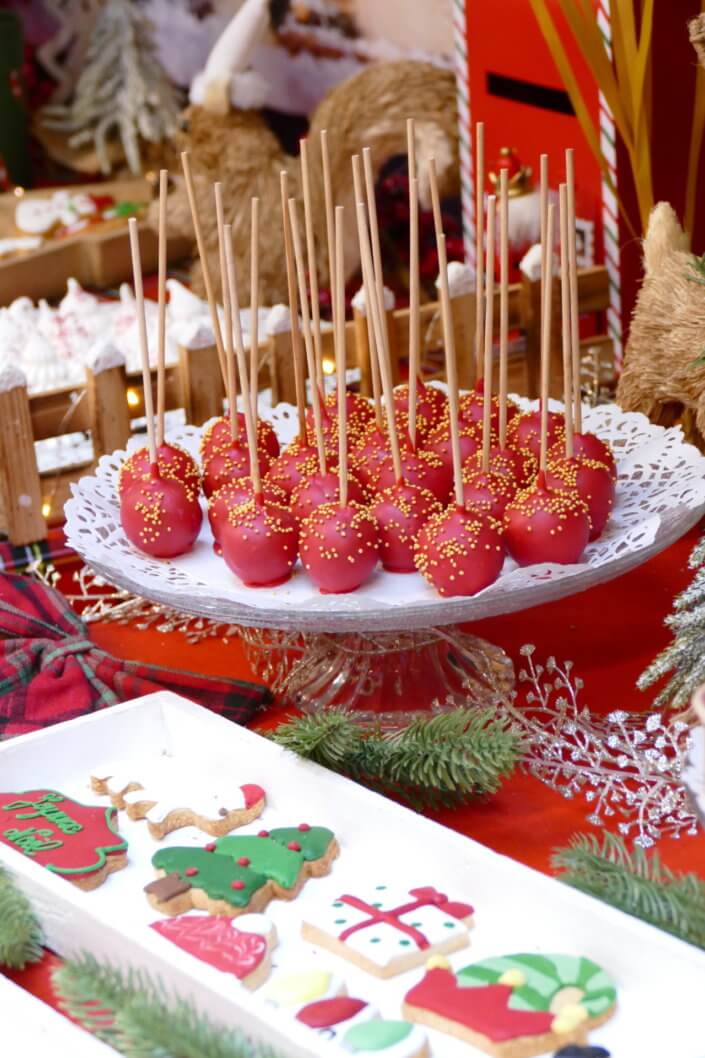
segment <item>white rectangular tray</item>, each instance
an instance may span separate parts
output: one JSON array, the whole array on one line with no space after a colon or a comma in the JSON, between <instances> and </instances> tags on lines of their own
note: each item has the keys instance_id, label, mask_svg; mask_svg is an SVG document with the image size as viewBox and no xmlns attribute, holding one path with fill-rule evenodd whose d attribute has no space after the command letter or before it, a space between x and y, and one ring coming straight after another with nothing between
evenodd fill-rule
<instances>
[{"instance_id":1,"label":"white rectangular tray","mask_svg":"<svg viewBox=\"0 0 705 1058\"><path fill-rule=\"evenodd\" d=\"M281 940L273 955L275 966L314 965L332 970L347 982L349 994L373 1001L385 1017L399 1018L402 996L423 974L420 968L383 982L300 939L300 923L307 908L370 884L407 883L409 887L435 885L452 899L472 902L476 911L471 947L450 956L456 969L483 957L522 951L564 952L592 957L616 980L620 1007L612 1020L591 1035L617 1058L703 1058L705 1047L702 1007L705 984L705 954L307 761L303 761L263 738L167 692L162 692L0 744L0 792L51 787L87 803L108 803L89 790L90 768L108 758L121 758L133 765L135 778L149 777L150 762L165 754L183 763L184 775L208 777L215 793L229 783L255 782L266 788L268 801L260 823L251 824L244 832L304 822L332 827L342 848L329 877L309 881L294 903L273 901L268 910ZM129 840L129 864L92 892L83 892L6 845L0 845L0 860L12 871L38 911L50 947L63 956L86 950L117 965L145 968L224 1025L239 1026L291 1056L335 1056L334 1046L240 986L235 980L178 949L146 926L160 917L148 904L142 887L155 876L149 859L158 846L143 823L130 821L121 813L121 833ZM429 1031L433 1058L475 1058L481 1052L448 1036ZM204 845L204 834L190 827L170 834L162 845Z\"/></svg>"}]
</instances>

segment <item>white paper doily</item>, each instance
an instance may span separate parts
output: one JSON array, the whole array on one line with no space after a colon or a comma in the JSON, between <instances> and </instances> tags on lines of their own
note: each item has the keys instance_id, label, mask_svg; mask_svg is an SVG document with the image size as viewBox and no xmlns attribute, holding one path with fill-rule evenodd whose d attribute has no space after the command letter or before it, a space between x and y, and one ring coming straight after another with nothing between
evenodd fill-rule
<instances>
[{"instance_id":1,"label":"white paper doily","mask_svg":"<svg viewBox=\"0 0 705 1058\"><path fill-rule=\"evenodd\" d=\"M692 735L691 745L682 776L684 784L689 792L692 804L701 825L705 830L705 726L696 725Z\"/></svg>"},{"instance_id":2,"label":"white paper doily","mask_svg":"<svg viewBox=\"0 0 705 1058\"><path fill-rule=\"evenodd\" d=\"M583 563L567 566L543 564L521 569L508 557L499 580L472 598L441 599L419 574L395 575L380 570L358 592L340 596L321 595L298 564L290 581L272 589L247 589L214 553L207 518L193 552L173 560L155 560L136 551L127 540L120 525L117 486L118 470L126 454L121 450L101 459L94 476L81 478L65 508L67 541L105 579L140 595L187 612L250 626L312 631L395 631L466 622L531 607L587 588L622 574L668 546L695 524L705 508L705 457L694 447L684 442L681 429L654 426L641 414L624 412L614 404L584 410L583 427L609 441L620 468L616 504L605 533L585 550ZM281 441L286 443L297 433L296 409L283 403L273 409L263 404L260 414L272 422ZM169 437L197 456L201 429L187 425ZM524 410L536 404L516 398ZM563 406L551 401L557 411Z\"/></svg>"}]
</instances>

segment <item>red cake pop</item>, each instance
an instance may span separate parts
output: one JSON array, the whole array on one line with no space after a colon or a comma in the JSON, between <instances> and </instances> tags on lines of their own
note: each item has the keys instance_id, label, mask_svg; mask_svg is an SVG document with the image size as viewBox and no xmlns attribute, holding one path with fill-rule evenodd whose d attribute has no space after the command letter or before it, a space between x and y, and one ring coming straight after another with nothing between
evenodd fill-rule
<instances>
[{"instance_id":1,"label":"red cake pop","mask_svg":"<svg viewBox=\"0 0 705 1058\"><path fill-rule=\"evenodd\" d=\"M360 432L369 423L374 419L374 409L372 404L368 399L357 393L346 390L345 399L346 403L347 426L349 434L354 435ZM328 418L334 421L338 418L337 398L336 393L330 393L325 398L324 405Z\"/></svg>"},{"instance_id":2,"label":"red cake pop","mask_svg":"<svg viewBox=\"0 0 705 1058\"><path fill-rule=\"evenodd\" d=\"M200 486L200 474L198 466L195 461L186 450L172 443L164 442L157 446L157 460L160 476L174 480L180 481L192 489L198 490ZM150 473L151 462L149 448L145 446L132 452L123 463L120 469L118 484L118 489L120 496L139 480Z\"/></svg>"},{"instance_id":3,"label":"red cake pop","mask_svg":"<svg viewBox=\"0 0 705 1058\"><path fill-rule=\"evenodd\" d=\"M522 414L514 418L508 425L508 441L510 446L520 451L527 450L538 458L540 450L541 426L541 412L540 408L535 411ZM547 444L549 448L558 443L564 443L564 414L548 411Z\"/></svg>"},{"instance_id":4,"label":"red cake pop","mask_svg":"<svg viewBox=\"0 0 705 1058\"><path fill-rule=\"evenodd\" d=\"M323 474L317 472L300 482L291 493L290 506L293 514L301 521L307 518L319 507L326 504L339 503L340 499L340 491L338 473L331 471L327 471ZM367 499L366 492L354 476L348 474L348 494L349 500L362 506L366 505Z\"/></svg>"},{"instance_id":5,"label":"red cake pop","mask_svg":"<svg viewBox=\"0 0 705 1058\"><path fill-rule=\"evenodd\" d=\"M447 399L441 390L434 387L424 385L419 379L417 383L416 410L416 428L420 437L424 437L440 422L447 410ZM400 425L408 423L410 395L410 386L406 383L394 387L394 408Z\"/></svg>"},{"instance_id":6,"label":"red cake pop","mask_svg":"<svg viewBox=\"0 0 705 1058\"><path fill-rule=\"evenodd\" d=\"M230 510L221 534L222 553L227 565L248 587L271 587L286 581L289 577L297 559L299 532L298 523L288 508L254 500Z\"/></svg>"},{"instance_id":7,"label":"red cake pop","mask_svg":"<svg viewBox=\"0 0 705 1058\"><path fill-rule=\"evenodd\" d=\"M222 548L220 544L220 537L230 511L239 506L255 499L255 491L252 479L248 476L229 483L223 486L211 496L208 502L208 516L211 529L214 539L214 551L218 554L222 554ZM288 498L283 490L271 483L265 481L262 490L262 494L265 504L286 507L288 503Z\"/></svg>"},{"instance_id":8,"label":"red cake pop","mask_svg":"<svg viewBox=\"0 0 705 1058\"><path fill-rule=\"evenodd\" d=\"M405 451L401 453L402 476L405 482L428 490L439 502L446 504L451 490L452 472L444 463L441 457L424 449L416 452ZM381 492L397 484L397 478L392 457L390 454L380 465L376 486L377 491Z\"/></svg>"},{"instance_id":9,"label":"red cake pop","mask_svg":"<svg viewBox=\"0 0 705 1058\"><path fill-rule=\"evenodd\" d=\"M453 458L448 419L444 419L436 426L424 440L423 445L425 450L435 453L441 459L451 475ZM481 437L478 425L465 422L459 424L460 455L462 463L471 460L481 447Z\"/></svg>"},{"instance_id":10,"label":"red cake pop","mask_svg":"<svg viewBox=\"0 0 705 1058\"><path fill-rule=\"evenodd\" d=\"M498 444L490 446L489 459L489 471L509 477L515 482L518 489L527 488L534 480L538 471L538 462L531 452L518 450L508 447L502 448ZM482 468L482 450L478 452L464 464L464 470L469 474Z\"/></svg>"},{"instance_id":11,"label":"red cake pop","mask_svg":"<svg viewBox=\"0 0 705 1058\"><path fill-rule=\"evenodd\" d=\"M158 558L171 558L189 551L197 538L202 522L202 512L196 493L177 480L162 477L156 471L137 482L122 494L120 508L121 524L129 541L141 551Z\"/></svg>"},{"instance_id":12,"label":"red cake pop","mask_svg":"<svg viewBox=\"0 0 705 1058\"><path fill-rule=\"evenodd\" d=\"M607 522L614 503L615 486L608 467L603 463L582 457L564 457L549 462L546 477L546 483L549 488L559 492L564 491L574 491L587 506L590 520L590 529L589 540L593 541L600 536Z\"/></svg>"},{"instance_id":13,"label":"red cake pop","mask_svg":"<svg viewBox=\"0 0 705 1058\"><path fill-rule=\"evenodd\" d=\"M418 534L429 518L440 513L442 507L429 490L403 482L384 489L377 497L370 509L378 524L380 543L380 556L384 568L394 573L407 573L416 571L415 548Z\"/></svg>"},{"instance_id":14,"label":"red cake pop","mask_svg":"<svg viewBox=\"0 0 705 1058\"><path fill-rule=\"evenodd\" d=\"M294 488L318 470L318 458L316 449L308 444L303 444L296 438L279 456L271 465L267 472L267 480L279 486L289 498Z\"/></svg>"},{"instance_id":15,"label":"red cake pop","mask_svg":"<svg viewBox=\"0 0 705 1058\"><path fill-rule=\"evenodd\" d=\"M367 508L349 503L342 508L338 502L318 507L311 516L301 524L301 557L304 568L322 593L341 594L356 590L373 572L379 560L379 538L376 520Z\"/></svg>"},{"instance_id":16,"label":"red cake pop","mask_svg":"<svg viewBox=\"0 0 705 1058\"><path fill-rule=\"evenodd\" d=\"M469 472L466 468L463 474L464 503L467 508L490 514L498 523L502 524L506 508L516 495L517 491L517 485L511 477L493 471L474 470Z\"/></svg>"},{"instance_id":17,"label":"red cake pop","mask_svg":"<svg viewBox=\"0 0 705 1058\"><path fill-rule=\"evenodd\" d=\"M543 563L572 564L578 562L588 542L590 530L590 521L587 506L574 491L558 491L548 488L544 474L540 472L535 486L520 493L506 510L506 544L513 558L522 566Z\"/></svg>"},{"instance_id":18,"label":"red cake pop","mask_svg":"<svg viewBox=\"0 0 705 1058\"><path fill-rule=\"evenodd\" d=\"M616 461L613 453L607 442L592 432L573 432L573 454L577 457L582 457L602 463L608 468L612 480L616 482L618 475ZM553 459L558 455L560 450L558 444L549 451L549 459Z\"/></svg>"},{"instance_id":19,"label":"red cake pop","mask_svg":"<svg viewBox=\"0 0 705 1058\"><path fill-rule=\"evenodd\" d=\"M138 230L136 219L130 218L129 229L142 366L148 439L149 472L123 491L120 500L121 523L128 540L140 550L155 557L168 558L184 553L192 547L198 535L202 520L197 485L182 482L173 477L161 477L158 466L150 370L145 318ZM164 181L162 176L162 200L165 196Z\"/></svg>"},{"instance_id":20,"label":"red cake pop","mask_svg":"<svg viewBox=\"0 0 705 1058\"><path fill-rule=\"evenodd\" d=\"M199 451L202 462L206 461L211 455L229 447L232 439L232 430L229 416L225 416L212 421L203 433L200 444ZM280 454L280 445L276 434L270 423L260 418L257 423L257 444L259 452L274 459ZM237 416L238 436L243 436L245 432L245 415L238 411Z\"/></svg>"},{"instance_id":21,"label":"red cake pop","mask_svg":"<svg viewBox=\"0 0 705 1058\"><path fill-rule=\"evenodd\" d=\"M492 584L500 574L504 560L501 525L488 515L452 504L448 509L432 517L419 532L416 549L416 565L427 581L443 596L462 596L473 595Z\"/></svg>"}]
</instances>

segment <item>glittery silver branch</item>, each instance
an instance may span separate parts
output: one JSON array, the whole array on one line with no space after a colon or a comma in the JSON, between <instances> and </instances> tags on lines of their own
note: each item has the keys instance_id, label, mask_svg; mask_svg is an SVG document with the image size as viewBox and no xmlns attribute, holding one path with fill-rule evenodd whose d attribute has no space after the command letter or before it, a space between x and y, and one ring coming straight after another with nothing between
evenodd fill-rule
<instances>
[{"instance_id":1,"label":"glittery silver branch","mask_svg":"<svg viewBox=\"0 0 705 1058\"><path fill-rule=\"evenodd\" d=\"M523 736L527 749L521 765L535 777L568 798L582 795L592 808L588 821L601 827L616 820L618 831L646 849L661 837L697 833L697 824L689 806L681 775L690 742L689 725L677 719L665 720L659 712L646 715L615 711L603 717L594 715L578 701L583 682L572 674L572 662L558 663L550 656L544 666L533 662L534 646L524 646L521 651L528 667L519 673L519 681L527 686L524 694L503 706Z\"/></svg>"},{"instance_id":2,"label":"glittery silver branch","mask_svg":"<svg viewBox=\"0 0 705 1058\"><path fill-rule=\"evenodd\" d=\"M653 701L656 706L669 705L677 709L686 709L696 688L705 682L705 536L694 548L689 559L689 566L697 571L690 585L674 599L673 612L664 620L674 633L673 642L655 659L638 679L637 686L643 691L671 672L671 677Z\"/></svg>"}]
</instances>

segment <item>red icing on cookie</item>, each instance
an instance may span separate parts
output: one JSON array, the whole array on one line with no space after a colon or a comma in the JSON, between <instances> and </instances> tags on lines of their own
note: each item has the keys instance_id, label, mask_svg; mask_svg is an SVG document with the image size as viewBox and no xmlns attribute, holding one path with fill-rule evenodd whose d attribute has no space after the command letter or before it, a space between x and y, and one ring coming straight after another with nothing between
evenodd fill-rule
<instances>
[{"instance_id":1,"label":"red icing on cookie","mask_svg":"<svg viewBox=\"0 0 705 1058\"><path fill-rule=\"evenodd\" d=\"M424 979L406 994L405 1003L432 1013L484 1035L494 1042L502 1042L524 1037L536 1036L550 1032L555 1015L549 1011L527 1011L511 1009L508 1004L513 990L510 985L492 984L482 987L462 987L458 985L453 971L441 968L435 968L427 971Z\"/></svg>"},{"instance_id":2,"label":"red icing on cookie","mask_svg":"<svg viewBox=\"0 0 705 1058\"><path fill-rule=\"evenodd\" d=\"M124 855L128 844L117 833L117 810L112 807L82 805L56 791L42 789L16 793L0 793L0 842L13 848L54 872L71 878L101 870L110 858Z\"/></svg>"},{"instance_id":3,"label":"red icing on cookie","mask_svg":"<svg viewBox=\"0 0 705 1058\"><path fill-rule=\"evenodd\" d=\"M302 824L299 824L297 829L301 832L306 832L310 830L311 828L309 824L305 823L300 823Z\"/></svg>"},{"instance_id":4,"label":"red icing on cookie","mask_svg":"<svg viewBox=\"0 0 705 1058\"><path fill-rule=\"evenodd\" d=\"M196 876L198 873L198 869L195 867L187 867L184 872L185 876L190 877Z\"/></svg>"},{"instance_id":5,"label":"red icing on cookie","mask_svg":"<svg viewBox=\"0 0 705 1058\"><path fill-rule=\"evenodd\" d=\"M339 996L313 1002L303 1007L296 1016L298 1020L313 1029L327 1028L339 1024L352 1018L367 1006L366 1002L352 997L344 996Z\"/></svg>"},{"instance_id":6,"label":"red icing on cookie","mask_svg":"<svg viewBox=\"0 0 705 1058\"><path fill-rule=\"evenodd\" d=\"M254 972L261 963L267 952L267 942L263 936L238 930L230 918L223 916L206 916L184 915L152 923L150 927L183 950L221 971L232 974L240 980Z\"/></svg>"},{"instance_id":7,"label":"red icing on cookie","mask_svg":"<svg viewBox=\"0 0 705 1058\"><path fill-rule=\"evenodd\" d=\"M249 808L253 806L264 799L265 795L265 790L260 786L256 784L245 784L240 787L245 800L245 807Z\"/></svg>"}]
</instances>

